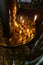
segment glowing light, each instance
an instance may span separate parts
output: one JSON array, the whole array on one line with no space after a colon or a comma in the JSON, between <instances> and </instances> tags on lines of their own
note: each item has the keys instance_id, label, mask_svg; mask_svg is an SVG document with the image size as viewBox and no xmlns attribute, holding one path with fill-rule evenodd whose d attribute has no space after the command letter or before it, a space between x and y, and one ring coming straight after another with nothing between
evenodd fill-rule
<instances>
[{"instance_id":1,"label":"glowing light","mask_svg":"<svg viewBox=\"0 0 43 65\"><path fill-rule=\"evenodd\" d=\"M14 8L16 10L17 9L16 4Z\"/></svg>"},{"instance_id":2,"label":"glowing light","mask_svg":"<svg viewBox=\"0 0 43 65\"><path fill-rule=\"evenodd\" d=\"M37 15L34 16L34 21L36 21L37 17Z\"/></svg>"},{"instance_id":3,"label":"glowing light","mask_svg":"<svg viewBox=\"0 0 43 65\"><path fill-rule=\"evenodd\" d=\"M21 27L21 30L23 30L23 27Z\"/></svg>"},{"instance_id":4,"label":"glowing light","mask_svg":"<svg viewBox=\"0 0 43 65\"><path fill-rule=\"evenodd\" d=\"M29 32L29 29L27 29L27 32Z\"/></svg>"},{"instance_id":5,"label":"glowing light","mask_svg":"<svg viewBox=\"0 0 43 65\"><path fill-rule=\"evenodd\" d=\"M31 39L35 38L34 37L34 34L31 34Z\"/></svg>"},{"instance_id":6,"label":"glowing light","mask_svg":"<svg viewBox=\"0 0 43 65\"><path fill-rule=\"evenodd\" d=\"M23 28L21 27L23 26L19 25L20 28Z\"/></svg>"},{"instance_id":7,"label":"glowing light","mask_svg":"<svg viewBox=\"0 0 43 65\"><path fill-rule=\"evenodd\" d=\"M19 38L19 42L23 41L22 40L22 36Z\"/></svg>"},{"instance_id":8,"label":"glowing light","mask_svg":"<svg viewBox=\"0 0 43 65\"><path fill-rule=\"evenodd\" d=\"M16 22L14 22L14 24L17 28L18 27L18 23Z\"/></svg>"},{"instance_id":9,"label":"glowing light","mask_svg":"<svg viewBox=\"0 0 43 65\"><path fill-rule=\"evenodd\" d=\"M23 23L26 21L22 20L22 24Z\"/></svg>"},{"instance_id":10,"label":"glowing light","mask_svg":"<svg viewBox=\"0 0 43 65\"><path fill-rule=\"evenodd\" d=\"M22 16L21 15L20 20L22 20Z\"/></svg>"},{"instance_id":11,"label":"glowing light","mask_svg":"<svg viewBox=\"0 0 43 65\"><path fill-rule=\"evenodd\" d=\"M9 41L11 42L12 40L10 37Z\"/></svg>"},{"instance_id":12,"label":"glowing light","mask_svg":"<svg viewBox=\"0 0 43 65\"><path fill-rule=\"evenodd\" d=\"M23 24L25 21L21 15L20 20L20 22Z\"/></svg>"},{"instance_id":13,"label":"glowing light","mask_svg":"<svg viewBox=\"0 0 43 65\"><path fill-rule=\"evenodd\" d=\"M20 30L19 33L22 33L22 30Z\"/></svg>"},{"instance_id":14,"label":"glowing light","mask_svg":"<svg viewBox=\"0 0 43 65\"><path fill-rule=\"evenodd\" d=\"M16 14L17 10L16 4L14 7L13 14Z\"/></svg>"},{"instance_id":15,"label":"glowing light","mask_svg":"<svg viewBox=\"0 0 43 65\"><path fill-rule=\"evenodd\" d=\"M18 15L16 16L16 13L17 13L17 8L16 5L14 5L14 9L13 9L13 22L12 23L15 24L13 25L13 29L12 32L13 32L13 36L14 38L13 41L14 41L14 45L19 45L21 43L21 44L24 44L30 41L34 38L34 34L35 32L34 31L35 31L35 27L32 27L32 24L29 22L28 21L30 21L28 18L28 17L25 17L23 15ZM34 16L34 20L32 21L31 22L36 21L37 18L37 15ZM9 40L12 41L12 39ZM18 19L20 19L18 20ZM11 25L11 23L10 24ZM19 17L19 18L18 18ZM35 24L34 24L35 25ZM11 28L12 28L12 27ZM34 29L33 28L34 28ZM16 41L17 41L17 42ZM13 43L12 44L13 44Z\"/></svg>"}]
</instances>

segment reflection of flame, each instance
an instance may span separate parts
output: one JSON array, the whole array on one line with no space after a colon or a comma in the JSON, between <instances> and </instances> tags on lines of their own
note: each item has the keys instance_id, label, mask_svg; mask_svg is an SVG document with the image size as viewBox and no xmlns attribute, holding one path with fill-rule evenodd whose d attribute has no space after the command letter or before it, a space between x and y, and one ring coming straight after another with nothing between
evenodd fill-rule
<instances>
[{"instance_id":1,"label":"reflection of flame","mask_svg":"<svg viewBox=\"0 0 43 65\"><path fill-rule=\"evenodd\" d=\"M22 16L20 16L20 22L23 24L25 22Z\"/></svg>"},{"instance_id":2,"label":"reflection of flame","mask_svg":"<svg viewBox=\"0 0 43 65\"><path fill-rule=\"evenodd\" d=\"M34 16L34 21L36 21L37 17L37 15Z\"/></svg>"},{"instance_id":3,"label":"reflection of flame","mask_svg":"<svg viewBox=\"0 0 43 65\"><path fill-rule=\"evenodd\" d=\"M16 14L17 10L16 4L13 11L14 14Z\"/></svg>"},{"instance_id":4,"label":"reflection of flame","mask_svg":"<svg viewBox=\"0 0 43 65\"><path fill-rule=\"evenodd\" d=\"M18 27L18 23L16 22L14 22L14 24L17 28Z\"/></svg>"}]
</instances>

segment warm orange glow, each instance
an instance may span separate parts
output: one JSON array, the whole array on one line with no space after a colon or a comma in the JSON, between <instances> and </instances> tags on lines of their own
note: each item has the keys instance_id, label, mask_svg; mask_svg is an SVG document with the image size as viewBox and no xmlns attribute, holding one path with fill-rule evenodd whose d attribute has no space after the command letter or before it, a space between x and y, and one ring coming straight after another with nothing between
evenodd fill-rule
<instances>
[{"instance_id":1,"label":"warm orange glow","mask_svg":"<svg viewBox=\"0 0 43 65\"><path fill-rule=\"evenodd\" d=\"M19 43L22 42L22 36L18 39Z\"/></svg>"},{"instance_id":2,"label":"warm orange glow","mask_svg":"<svg viewBox=\"0 0 43 65\"><path fill-rule=\"evenodd\" d=\"M14 22L14 24L17 28L18 27L18 23L16 22Z\"/></svg>"},{"instance_id":3,"label":"warm orange glow","mask_svg":"<svg viewBox=\"0 0 43 65\"><path fill-rule=\"evenodd\" d=\"M35 38L34 37L34 34L31 34L31 39Z\"/></svg>"},{"instance_id":4,"label":"warm orange glow","mask_svg":"<svg viewBox=\"0 0 43 65\"><path fill-rule=\"evenodd\" d=\"M22 21L23 25L25 21L23 19Z\"/></svg>"},{"instance_id":5,"label":"warm orange glow","mask_svg":"<svg viewBox=\"0 0 43 65\"><path fill-rule=\"evenodd\" d=\"M14 7L13 13L16 14L17 10L16 4Z\"/></svg>"},{"instance_id":6,"label":"warm orange glow","mask_svg":"<svg viewBox=\"0 0 43 65\"><path fill-rule=\"evenodd\" d=\"M23 16L20 16L20 23L24 24L25 20L24 21Z\"/></svg>"},{"instance_id":7,"label":"warm orange glow","mask_svg":"<svg viewBox=\"0 0 43 65\"><path fill-rule=\"evenodd\" d=\"M29 32L29 29L27 29L27 32Z\"/></svg>"},{"instance_id":8,"label":"warm orange glow","mask_svg":"<svg viewBox=\"0 0 43 65\"><path fill-rule=\"evenodd\" d=\"M33 21L27 17L22 15L20 15L16 16L17 8L18 7L14 6L13 13L13 20L12 21L13 25L13 29L15 29L10 32L13 32L13 40L11 40L9 41L15 41L13 42L15 46L16 45L20 45L25 44L33 39L35 35L36 29L35 31L35 26L34 21L36 21L37 17L37 15L34 16L34 20ZM33 25L34 23L34 27ZM11 29L11 26L10 27Z\"/></svg>"},{"instance_id":9,"label":"warm orange glow","mask_svg":"<svg viewBox=\"0 0 43 65\"><path fill-rule=\"evenodd\" d=\"M22 30L20 30L19 33L22 33Z\"/></svg>"}]
</instances>

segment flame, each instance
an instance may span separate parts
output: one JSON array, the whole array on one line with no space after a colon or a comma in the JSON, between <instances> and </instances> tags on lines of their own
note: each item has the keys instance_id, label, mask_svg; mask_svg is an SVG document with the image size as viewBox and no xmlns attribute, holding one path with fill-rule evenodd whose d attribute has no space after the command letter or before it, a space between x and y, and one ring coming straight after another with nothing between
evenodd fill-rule
<instances>
[{"instance_id":1,"label":"flame","mask_svg":"<svg viewBox=\"0 0 43 65\"><path fill-rule=\"evenodd\" d=\"M36 21L37 17L37 13L34 17L34 21Z\"/></svg>"}]
</instances>

